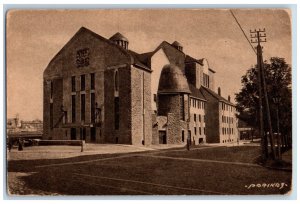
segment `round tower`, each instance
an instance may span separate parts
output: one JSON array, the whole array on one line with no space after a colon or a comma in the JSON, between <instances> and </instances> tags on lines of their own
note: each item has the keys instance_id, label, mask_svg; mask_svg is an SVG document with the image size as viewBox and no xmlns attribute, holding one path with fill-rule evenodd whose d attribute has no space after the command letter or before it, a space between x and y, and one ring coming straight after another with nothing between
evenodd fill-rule
<instances>
[{"instance_id":1,"label":"round tower","mask_svg":"<svg viewBox=\"0 0 300 204\"><path fill-rule=\"evenodd\" d=\"M116 44L122 47L127 50L128 49L128 45L129 43L128 39L121 34L121 33L118 32L112 36L109 40L113 41Z\"/></svg>"},{"instance_id":2,"label":"round tower","mask_svg":"<svg viewBox=\"0 0 300 204\"><path fill-rule=\"evenodd\" d=\"M182 120L186 120L188 117L188 97L191 92L190 91L186 77L178 66L170 64L164 66L161 72L158 89L158 115L167 116L169 112L174 114Z\"/></svg>"}]
</instances>

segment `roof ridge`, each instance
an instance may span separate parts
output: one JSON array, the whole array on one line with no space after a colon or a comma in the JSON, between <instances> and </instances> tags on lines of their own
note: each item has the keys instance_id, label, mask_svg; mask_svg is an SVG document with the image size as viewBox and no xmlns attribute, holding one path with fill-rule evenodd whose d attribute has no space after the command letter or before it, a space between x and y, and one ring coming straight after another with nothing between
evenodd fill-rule
<instances>
[{"instance_id":1,"label":"roof ridge","mask_svg":"<svg viewBox=\"0 0 300 204\"><path fill-rule=\"evenodd\" d=\"M234 106L236 105L234 104L223 97L219 95L212 90L206 87L202 86L201 86L200 90L202 88L207 91L211 96L212 94L212 96L220 101L222 101Z\"/></svg>"}]
</instances>

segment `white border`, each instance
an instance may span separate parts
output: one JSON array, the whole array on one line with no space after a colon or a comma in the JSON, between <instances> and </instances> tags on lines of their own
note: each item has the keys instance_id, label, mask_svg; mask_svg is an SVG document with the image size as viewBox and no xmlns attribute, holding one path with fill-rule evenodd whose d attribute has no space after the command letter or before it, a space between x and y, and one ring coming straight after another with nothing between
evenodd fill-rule
<instances>
[{"instance_id":1,"label":"white border","mask_svg":"<svg viewBox=\"0 0 300 204\"><path fill-rule=\"evenodd\" d=\"M273 1L275 0L261 0L249 1L231 0L227 1L217 0L205 1L187 0L183 1L179 0L143 0L145 1L137 0L127 0L125 5L111 5L114 4L121 4L125 2L121 0L113 0L102 2L94 0L77 1L63 0L54 0L50 1L48 0L41 2L37 0L30 0L26 2L27 6L33 8L38 5L27 5L30 4L39 4L38 7L57 7L62 8L67 7L80 8L81 6L86 7L93 7L86 4L96 4L101 3L103 7L127 8L150 7L170 7L174 8L199 7L203 6L211 8L218 7L237 7L229 4L238 4L238 7L257 7L264 6L267 4L272 4L268 6L275 7L279 4L296 4L297 11L299 7L297 0ZM297 101L298 101L297 88L297 79L299 79L299 71L297 71L297 59L299 56L299 52L295 53L300 46L298 39L300 33L293 30L293 98L293 124L294 138L298 132L299 120L296 121L296 117L299 113ZM6 100L4 97L5 85L5 72L2 70L0 79L2 83L2 91L0 91L0 99L4 102L0 104L3 114L1 114L0 121L3 121L0 127L0 132L5 133L4 126L5 122L5 108L4 104ZM3 10L3 4L10 4L16 6L26 6L22 0L4 0L0 9L2 18L4 17ZM143 197L123 197L120 199L126 199L121 203L134 203L141 202L137 199L143 199ZM0 27L1 29L2 39L1 44L4 52L4 42L5 38L4 31L4 19L2 19ZM233 197L232 195L227 197L221 197L224 203L240 202ZM181 196L175 200L165 200L162 202L169 202L176 203L181 202L180 200L190 199L190 197ZM297 170L299 164L295 161L296 150L299 145L299 139L297 139L297 144L294 143L293 153L294 157L294 165L297 165ZM82 196L79 200L77 196L76 200L68 201L74 203L83 202L82 199L91 199ZM0 192L2 200L5 191L3 183L0 187ZM0 151L0 153L2 164L5 164L4 151ZM26 198L25 203L39 202L41 201L30 201L30 197ZM4 68L4 55L1 55L2 68ZM198 203L203 201L189 200L188 202ZM277 196L271 197L267 196L267 199L278 199ZM243 201L241 202L249 202L253 203L253 201L246 200L240 197ZM0 143L4 145L4 137L1 137ZM50 197L50 199L56 199L60 200L62 197ZM158 200L145 201L142 201L147 203L151 202L157 202ZM295 24L296 16L293 16L293 27ZM283 201L278 200L276 201L272 201L272 203L280 203ZM92 200L88 202L102 202L105 200L99 201ZM1 168L0 174L3 175L4 168ZM247 199L254 199L256 198L250 195ZM292 181L299 183L299 176L297 176L297 180ZM63 199L74 199L74 197L66 197ZM53 200L48 200L47 202L58 202ZM104 198L98 197L95 199L102 199ZM219 200L217 196L213 199ZM163 196L158 198L165 199ZM186 5L188 4L197 4L195 5ZM293 175L294 177L296 172L294 171ZM299 200L299 191L297 197ZM203 199L198 197L194 199ZM17 202L18 200L8 202ZM297 201L288 201L294 203ZM114 203L118 201L110 201ZM209 201L213 203L217 201ZM134 198L134 201L129 200ZM67 4L74 4L72 5L65 5ZM52 4L58 4L56 5L50 5ZM199 5L201 4L207 4L205 5ZM213 4L219 4L217 5L211 5ZM99 8L101 5L97 5ZM119 199L117 196L115 199ZM258 199L264 199L263 197ZM49 199L49 197L45 198ZM234 201L230 200L234 199Z\"/></svg>"}]
</instances>

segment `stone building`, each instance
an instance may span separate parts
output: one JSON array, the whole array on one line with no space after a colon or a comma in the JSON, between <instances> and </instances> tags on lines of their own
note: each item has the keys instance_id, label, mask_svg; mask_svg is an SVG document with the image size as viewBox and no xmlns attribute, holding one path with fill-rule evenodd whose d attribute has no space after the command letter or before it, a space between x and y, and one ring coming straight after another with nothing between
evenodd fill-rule
<instances>
[{"instance_id":1,"label":"stone building","mask_svg":"<svg viewBox=\"0 0 300 204\"><path fill-rule=\"evenodd\" d=\"M231 142L236 141L235 136L237 132L234 126L235 120L234 104L220 96L214 92L214 77L215 71L210 68L207 59L196 59L184 53L182 45L176 41L171 44L164 40L154 51L139 54L129 49L129 40L119 32L107 39L87 29L82 27L58 53L50 62L44 72L44 139L83 139L87 142L108 143L118 143L138 145L163 144L184 144L189 136L195 144L210 142ZM228 112L227 104L231 111ZM225 104L225 110L221 104Z\"/></svg>"}]
</instances>

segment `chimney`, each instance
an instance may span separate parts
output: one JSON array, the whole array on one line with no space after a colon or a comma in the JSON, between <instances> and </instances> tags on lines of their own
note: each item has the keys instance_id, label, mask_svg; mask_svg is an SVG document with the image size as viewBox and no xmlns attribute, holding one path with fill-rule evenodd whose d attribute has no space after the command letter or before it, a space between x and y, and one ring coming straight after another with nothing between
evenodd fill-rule
<instances>
[{"instance_id":1,"label":"chimney","mask_svg":"<svg viewBox=\"0 0 300 204\"><path fill-rule=\"evenodd\" d=\"M228 96L228 102L229 100L229 103L231 98L229 94Z\"/></svg>"},{"instance_id":2,"label":"chimney","mask_svg":"<svg viewBox=\"0 0 300 204\"><path fill-rule=\"evenodd\" d=\"M221 89L222 88L218 87L218 95L221 96Z\"/></svg>"}]
</instances>

